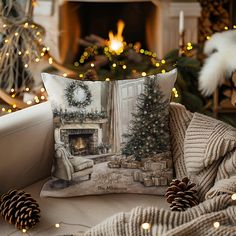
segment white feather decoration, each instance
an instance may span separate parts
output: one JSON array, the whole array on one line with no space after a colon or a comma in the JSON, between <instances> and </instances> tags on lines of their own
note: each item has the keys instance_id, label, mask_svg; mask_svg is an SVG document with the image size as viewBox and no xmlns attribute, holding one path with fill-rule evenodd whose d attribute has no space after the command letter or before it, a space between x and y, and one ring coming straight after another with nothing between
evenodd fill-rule
<instances>
[{"instance_id":1,"label":"white feather decoration","mask_svg":"<svg viewBox=\"0 0 236 236\"><path fill-rule=\"evenodd\" d=\"M207 96L212 94L216 90L217 86L222 84L226 78L230 76L232 72L236 70L236 30L230 30L223 32L219 33L215 33L211 38L211 39L206 42L204 48L204 53L208 56L202 69L199 76L199 88L202 93Z\"/></svg>"}]
</instances>

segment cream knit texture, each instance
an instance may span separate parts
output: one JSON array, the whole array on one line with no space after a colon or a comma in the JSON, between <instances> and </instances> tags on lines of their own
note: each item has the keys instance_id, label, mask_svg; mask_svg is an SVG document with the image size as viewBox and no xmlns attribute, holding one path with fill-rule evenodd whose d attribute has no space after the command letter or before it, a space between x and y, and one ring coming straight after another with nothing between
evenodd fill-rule
<instances>
[{"instance_id":1,"label":"cream knit texture","mask_svg":"<svg viewBox=\"0 0 236 236\"><path fill-rule=\"evenodd\" d=\"M174 212L154 207L143 208L138 206L129 213L120 213L113 216L86 232L86 236L150 236L154 235L173 236L187 236L194 235L198 236L209 235L216 235L223 236L228 235L236 236L236 202L231 199L232 193L236 193L236 129L224 123L214 119L197 113L193 114L187 111L182 105L176 104L172 104L170 110L170 118L171 138L173 158L174 165L177 179L188 175L196 184L199 196L203 202L198 205L183 212ZM149 230L145 230L140 226L144 223L148 223L152 226ZM220 226L216 228L213 226L214 222L219 222Z\"/></svg>"}]
</instances>

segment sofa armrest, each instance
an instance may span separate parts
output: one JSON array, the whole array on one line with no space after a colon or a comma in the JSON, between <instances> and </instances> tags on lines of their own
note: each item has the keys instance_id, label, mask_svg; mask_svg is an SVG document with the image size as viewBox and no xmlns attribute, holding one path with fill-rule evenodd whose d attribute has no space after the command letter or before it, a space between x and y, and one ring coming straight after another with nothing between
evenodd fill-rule
<instances>
[{"instance_id":1,"label":"sofa armrest","mask_svg":"<svg viewBox=\"0 0 236 236\"><path fill-rule=\"evenodd\" d=\"M53 129L53 117L49 101L11 114L0 117L0 185L0 193L4 192L11 188L21 188L31 184L38 180L49 176L52 163L54 150Z\"/></svg>"}]
</instances>

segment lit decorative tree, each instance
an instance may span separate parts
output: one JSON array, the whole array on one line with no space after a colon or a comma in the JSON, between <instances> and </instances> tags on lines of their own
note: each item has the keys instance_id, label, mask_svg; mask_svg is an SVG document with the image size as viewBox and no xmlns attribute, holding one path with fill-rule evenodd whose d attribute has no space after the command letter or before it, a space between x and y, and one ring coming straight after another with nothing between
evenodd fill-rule
<instances>
[{"instance_id":1,"label":"lit decorative tree","mask_svg":"<svg viewBox=\"0 0 236 236\"><path fill-rule=\"evenodd\" d=\"M170 150L169 141L168 111L169 113L168 105L169 101L165 99L154 76L149 76L151 77L147 78L144 84L144 92L139 95L137 102L137 108L136 112L131 115L133 116L128 133L123 135L127 140L121 152L127 156L134 155L135 159L139 161L150 156Z\"/></svg>"}]
</instances>

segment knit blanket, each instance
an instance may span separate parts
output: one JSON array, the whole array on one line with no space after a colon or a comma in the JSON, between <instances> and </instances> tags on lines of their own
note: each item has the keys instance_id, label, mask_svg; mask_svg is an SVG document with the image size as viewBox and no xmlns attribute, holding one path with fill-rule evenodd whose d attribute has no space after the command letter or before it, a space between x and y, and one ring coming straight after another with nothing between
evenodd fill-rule
<instances>
[{"instance_id":1,"label":"knit blanket","mask_svg":"<svg viewBox=\"0 0 236 236\"><path fill-rule=\"evenodd\" d=\"M201 114L188 112L182 105L171 104L170 119L171 136L173 159L176 175L178 179L188 176L192 181L196 183L199 197L202 202L197 206L190 208L184 212L173 212L155 207L144 208L139 206L128 213L120 213L115 215L89 230L86 234L88 236L132 236L137 235L141 236L160 235L168 236L211 235L236 235L236 202L231 199L232 194L236 192L236 129L220 121ZM141 227L143 223L148 223L148 228Z\"/></svg>"}]
</instances>

